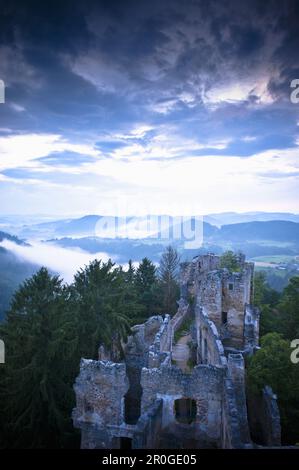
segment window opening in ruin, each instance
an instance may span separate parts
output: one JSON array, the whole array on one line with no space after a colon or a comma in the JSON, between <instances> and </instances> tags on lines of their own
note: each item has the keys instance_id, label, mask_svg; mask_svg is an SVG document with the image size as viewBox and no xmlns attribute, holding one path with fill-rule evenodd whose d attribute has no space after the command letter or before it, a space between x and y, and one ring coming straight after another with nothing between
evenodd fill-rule
<instances>
[{"instance_id":1,"label":"window opening in ruin","mask_svg":"<svg viewBox=\"0 0 299 470\"><path fill-rule=\"evenodd\" d=\"M227 319L227 312L222 312L222 323L223 325L227 325L228 320Z\"/></svg>"},{"instance_id":2,"label":"window opening in ruin","mask_svg":"<svg viewBox=\"0 0 299 470\"><path fill-rule=\"evenodd\" d=\"M177 422L185 424L190 424L195 421L196 417L197 408L196 407L196 401L192 399L188 398L183 398L175 400L174 404L175 418Z\"/></svg>"},{"instance_id":3,"label":"window opening in ruin","mask_svg":"<svg viewBox=\"0 0 299 470\"><path fill-rule=\"evenodd\" d=\"M130 386L128 391L124 397L124 419L126 424L136 424L141 414L141 408L142 388L140 383L141 369L133 367L127 365L127 374L129 381Z\"/></svg>"},{"instance_id":4,"label":"window opening in ruin","mask_svg":"<svg viewBox=\"0 0 299 470\"><path fill-rule=\"evenodd\" d=\"M204 342L204 363L206 364L208 361L208 351L207 340L205 337Z\"/></svg>"},{"instance_id":5,"label":"window opening in ruin","mask_svg":"<svg viewBox=\"0 0 299 470\"><path fill-rule=\"evenodd\" d=\"M120 449L132 449L132 439L127 437L120 437Z\"/></svg>"},{"instance_id":6,"label":"window opening in ruin","mask_svg":"<svg viewBox=\"0 0 299 470\"><path fill-rule=\"evenodd\" d=\"M85 413L91 413L93 412L93 408L89 402L85 399L84 402L84 409Z\"/></svg>"},{"instance_id":7,"label":"window opening in ruin","mask_svg":"<svg viewBox=\"0 0 299 470\"><path fill-rule=\"evenodd\" d=\"M233 289L233 283L229 283L229 290L232 291Z\"/></svg>"},{"instance_id":8,"label":"window opening in ruin","mask_svg":"<svg viewBox=\"0 0 299 470\"><path fill-rule=\"evenodd\" d=\"M125 423L128 424L136 424L140 416L141 404L141 400L138 398L134 397L132 393L128 392L125 396Z\"/></svg>"}]
</instances>

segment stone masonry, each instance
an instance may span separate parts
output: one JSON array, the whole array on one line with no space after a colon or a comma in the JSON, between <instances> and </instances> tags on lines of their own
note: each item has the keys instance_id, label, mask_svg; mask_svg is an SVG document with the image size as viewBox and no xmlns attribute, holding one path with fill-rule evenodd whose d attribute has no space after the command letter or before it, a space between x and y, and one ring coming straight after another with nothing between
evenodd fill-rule
<instances>
[{"instance_id":1,"label":"stone masonry","mask_svg":"<svg viewBox=\"0 0 299 470\"><path fill-rule=\"evenodd\" d=\"M79 374L74 387L76 395L76 407L73 412L74 425L81 430L81 448L247 448L253 446L247 415L248 405L245 390L245 373L244 356L255 353L259 339L259 311L251 305L253 294L253 264L246 262L243 256L239 256L237 273L220 268L220 258L212 254L195 257L191 262L182 264L180 276L181 294L177 313L172 318L168 315L151 317L144 324L133 327L131 335L124 346L124 361L120 363L112 362L101 347L98 361L82 359ZM182 370L173 363L172 352L175 333L188 319L191 323L192 345L195 350L195 363L188 372ZM265 445L280 445L279 414L275 396L266 393L262 413L271 432L267 434Z\"/></svg>"}]
</instances>

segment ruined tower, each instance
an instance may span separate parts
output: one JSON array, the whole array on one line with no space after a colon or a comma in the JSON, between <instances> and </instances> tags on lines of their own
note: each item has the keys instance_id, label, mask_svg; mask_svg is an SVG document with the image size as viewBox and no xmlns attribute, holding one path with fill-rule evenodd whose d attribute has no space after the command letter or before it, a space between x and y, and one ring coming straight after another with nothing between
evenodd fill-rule
<instances>
[{"instance_id":1,"label":"ruined tower","mask_svg":"<svg viewBox=\"0 0 299 470\"><path fill-rule=\"evenodd\" d=\"M77 402L73 414L74 425L81 430L81 448L239 448L252 446L247 414L244 356L253 353L258 346L259 332L259 311L252 305L253 287L253 263L246 263L244 256L239 256L237 269L234 273L220 267L220 258L212 254L195 257L191 262L182 264L180 276L181 296L177 313L172 318L168 315L152 317L143 324L132 327L132 333L124 347L124 361L116 364L107 358L96 361L82 358L79 375L74 386ZM272 404L277 407L274 398Z\"/></svg>"}]
</instances>

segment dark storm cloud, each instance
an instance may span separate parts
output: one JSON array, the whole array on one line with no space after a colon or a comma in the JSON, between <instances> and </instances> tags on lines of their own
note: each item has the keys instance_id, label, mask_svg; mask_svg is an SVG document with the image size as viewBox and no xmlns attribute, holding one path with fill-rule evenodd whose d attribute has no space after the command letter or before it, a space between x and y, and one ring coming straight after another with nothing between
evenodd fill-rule
<instances>
[{"instance_id":1,"label":"dark storm cloud","mask_svg":"<svg viewBox=\"0 0 299 470\"><path fill-rule=\"evenodd\" d=\"M86 26L85 15L87 3L72 1L32 1L22 1L0 2L1 9L0 24L0 40L2 45L15 46L20 38L24 47L35 45L52 51L61 52L62 50L76 52L78 46L83 47L87 45L90 37Z\"/></svg>"},{"instance_id":2,"label":"dark storm cloud","mask_svg":"<svg viewBox=\"0 0 299 470\"><path fill-rule=\"evenodd\" d=\"M0 75L7 84L7 105L0 110L2 122L5 122L5 127L25 132L58 132L68 137L79 131L81 136L95 135L100 132L128 131L136 123L145 121L155 125L175 123L203 140L216 130L218 137L224 138L233 132L237 139L251 132L261 137L260 142L267 142L269 109L259 111L259 126L254 125L255 108L261 100L259 89L245 91L237 103L228 101L220 106L217 100L221 98L221 86L233 86L250 80L254 83L263 82L272 99L279 101L289 97L289 81L299 75L298 50L298 2L290 0L263 2L251 0L242 3L232 0L181 2L176 0L152 1L128 0L128 1L1 2L1 15L0 15ZM216 98L217 111L215 111L215 101L208 94L219 87L220 98ZM104 142L97 146L107 151L115 145ZM243 118L248 129L243 129Z\"/></svg>"},{"instance_id":3,"label":"dark storm cloud","mask_svg":"<svg viewBox=\"0 0 299 470\"><path fill-rule=\"evenodd\" d=\"M285 12L283 15L279 15L276 27L276 33L279 34L284 33L282 40L279 46L275 51L273 55L273 61L279 65L279 72L277 76L272 77L269 86L272 93L278 98L284 98L288 99L289 95L289 85L292 79L299 77L299 36L298 32L299 14L299 3L295 1L287 2L285 5L282 1L282 9L284 6Z\"/></svg>"}]
</instances>

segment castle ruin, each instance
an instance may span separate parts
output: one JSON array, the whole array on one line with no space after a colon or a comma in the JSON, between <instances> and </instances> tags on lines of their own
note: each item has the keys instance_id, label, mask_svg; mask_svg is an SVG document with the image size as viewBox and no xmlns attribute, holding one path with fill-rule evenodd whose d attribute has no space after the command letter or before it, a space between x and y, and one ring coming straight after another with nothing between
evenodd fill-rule
<instances>
[{"instance_id":1,"label":"castle ruin","mask_svg":"<svg viewBox=\"0 0 299 470\"><path fill-rule=\"evenodd\" d=\"M76 404L73 414L74 425L81 430L81 448L174 448L178 449L203 448L250 448L255 446L252 436L258 435L261 446L280 446L280 421L276 398L271 389L266 387L260 403L253 405L259 408L258 416L250 410L245 384L245 358L258 348L259 334L259 310L253 306L253 264L245 261L244 255L239 255L236 273L220 267L220 256L208 254L196 257L190 262L182 263L180 274L181 297L178 303L178 311L172 318L168 315L151 317L144 324L134 326L125 346L123 362L114 362L112 357L100 347L98 360L81 359L80 374L75 382Z\"/></svg>"}]
</instances>

